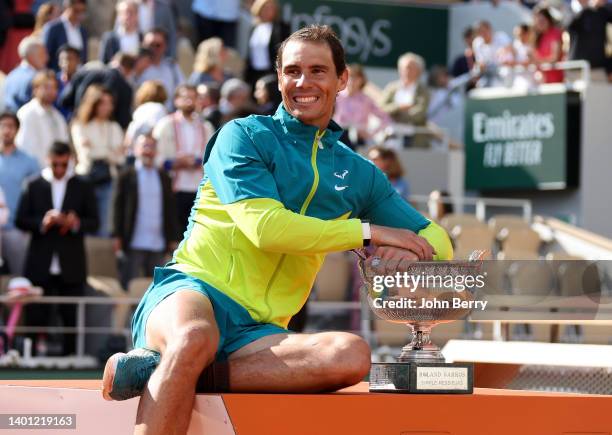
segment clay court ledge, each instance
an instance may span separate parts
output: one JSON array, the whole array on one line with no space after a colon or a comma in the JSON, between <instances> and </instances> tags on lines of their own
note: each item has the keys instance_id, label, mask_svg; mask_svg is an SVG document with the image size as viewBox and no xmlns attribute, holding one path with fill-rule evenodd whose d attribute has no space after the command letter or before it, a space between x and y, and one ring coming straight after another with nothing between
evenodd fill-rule
<instances>
[{"instance_id":1,"label":"clay court ledge","mask_svg":"<svg viewBox=\"0 0 612 435\"><path fill-rule=\"evenodd\" d=\"M332 394L223 394L197 395L188 434L227 435L433 435L553 435L585 434L612 435L612 396L547 393L476 388L474 395L420 395L372 394L367 391L367 382ZM0 414L76 414L77 429L63 431L39 429L32 433L39 435L64 433L93 435L104 434L123 435L132 433L138 402L138 398L122 402L106 402L101 397L98 380L8 381L0 381ZM14 431L19 434L28 431Z\"/></svg>"}]
</instances>

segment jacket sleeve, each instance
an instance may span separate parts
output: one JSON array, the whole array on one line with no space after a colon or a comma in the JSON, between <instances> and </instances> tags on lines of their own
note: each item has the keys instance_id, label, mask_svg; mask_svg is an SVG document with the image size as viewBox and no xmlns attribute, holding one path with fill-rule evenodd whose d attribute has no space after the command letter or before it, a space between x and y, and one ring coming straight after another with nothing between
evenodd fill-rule
<instances>
[{"instance_id":1,"label":"jacket sleeve","mask_svg":"<svg viewBox=\"0 0 612 435\"><path fill-rule=\"evenodd\" d=\"M33 203L34 199L31 191L33 183L28 183L21 194L15 218L15 224L20 230L31 232L35 234L39 234L41 229L43 216L38 216L34 214Z\"/></svg>"},{"instance_id":2,"label":"jacket sleeve","mask_svg":"<svg viewBox=\"0 0 612 435\"><path fill-rule=\"evenodd\" d=\"M117 179L113 190L112 203L111 236L120 238L125 245L126 240L123 240L124 235L122 230L123 226L123 222L125 222L125 209L126 204L125 195L126 191L125 186L127 179L127 173L122 173Z\"/></svg>"},{"instance_id":3,"label":"jacket sleeve","mask_svg":"<svg viewBox=\"0 0 612 435\"><path fill-rule=\"evenodd\" d=\"M360 219L336 220L324 220L299 214L286 209L279 201L267 198L257 198L244 200L226 205L225 209L241 231L255 246L265 251L279 252L291 254L316 254L355 249L363 246L363 236L361 223Z\"/></svg>"}]
</instances>

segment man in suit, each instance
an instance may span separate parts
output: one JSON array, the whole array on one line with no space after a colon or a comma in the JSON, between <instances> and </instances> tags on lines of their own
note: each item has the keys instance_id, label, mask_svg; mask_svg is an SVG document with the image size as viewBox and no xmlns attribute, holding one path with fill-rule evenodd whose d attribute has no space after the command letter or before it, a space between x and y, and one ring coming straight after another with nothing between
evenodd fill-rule
<instances>
[{"instance_id":1,"label":"man in suit","mask_svg":"<svg viewBox=\"0 0 612 435\"><path fill-rule=\"evenodd\" d=\"M417 126L425 126L427 122L427 112L429 105L430 95L426 86L420 82L422 74L425 69L425 63L422 57L413 53L406 53L398 58L398 71L400 79L387 85L383 91L381 99L381 106L384 111L388 113L395 122ZM423 134L414 134L412 141L412 147L425 148L429 146L429 138Z\"/></svg>"},{"instance_id":2,"label":"man in suit","mask_svg":"<svg viewBox=\"0 0 612 435\"><path fill-rule=\"evenodd\" d=\"M176 247L180 230L178 224L175 201L170 178L167 173L155 166L157 143L151 134L139 134L135 142L135 150L136 162L134 167L129 167L118 177L113 200L113 228L112 232L115 242L115 250L119 257L123 257L122 272L122 284L126 289L131 278L142 276L152 276L154 268L163 264L165 254Z\"/></svg>"},{"instance_id":3,"label":"man in suit","mask_svg":"<svg viewBox=\"0 0 612 435\"><path fill-rule=\"evenodd\" d=\"M54 142L49 152L49 167L44 169L39 177L28 183L21 197L16 218L16 226L31 233L24 274L33 284L43 288L47 296L82 296L87 275L84 239L84 234L95 232L98 226L98 214L92 185L82 177L72 175L71 146L62 142ZM54 307L61 318L64 327L76 327L76 306L69 304L62 304L56 307L44 304L31 304L26 308L28 326L49 326L53 323L52 314ZM65 335L63 341L63 352L66 356L75 352L74 335ZM40 335L36 340L45 340Z\"/></svg>"},{"instance_id":4,"label":"man in suit","mask_svg":"<svg viewBox=\"0 0 612 435\"><path fill-rule=\"evenodd\" d=\"M175 17L171 1L167 0L137 0L138 6L138 18L140 33L144 35L156 28L164 29L167 37L167 43L165 47L165 56L174 59L176 58L177 39Z\"/></svg>"},{"instance_id":5,"label":"man in suit","mask_svg":"<svg viewBox=\"0 0 612 435\"><path fill-rule=\"evenodd\" d=\"M113 30L105 32L102 36L99 53L99 59L105 64L109 62L117 52L122 52L134 55L137 55L140 45L142 39L142 35L139 31L138 24L138 4L133 0L122 0L116 5L117 21L117 25Z\"/></svg>"},{"instance_id":6,"label":"man in suit","mask_svg":"<svg viewBox=\"0 0 612 435\"><path fill-rule=\"evenodd\" d=\"M60 18L51 22L44 27L43 34L43 39L49 55L48 67L59 73L58 57L60 48L64 45L68 45L79 50L81 54L81 58L85 63L88 59L87 52L87 34L84 28L81 24L85 17L87 7L86 0L64 0L64 5L65 9Z\"/></svg>"},{"instance_id":7,"label":"man in suit","mask_svg":"<svg viewBox=\"0 0 612 435\"><path fill-rule=\"evenodd\" d=\"M79 106L84 93L91 84L98 84L112 91L115 102L113 117L125 130L132 119L132 103L133 89L130 83L130 78L138 74L150 65L150 53L146 50L140 50L137 58L124 53L117 53L110 65L99 68L84 68L79 70L65 87L59 99L60 106L68 110L76 110Z\"/></svg>"}]
</instances>

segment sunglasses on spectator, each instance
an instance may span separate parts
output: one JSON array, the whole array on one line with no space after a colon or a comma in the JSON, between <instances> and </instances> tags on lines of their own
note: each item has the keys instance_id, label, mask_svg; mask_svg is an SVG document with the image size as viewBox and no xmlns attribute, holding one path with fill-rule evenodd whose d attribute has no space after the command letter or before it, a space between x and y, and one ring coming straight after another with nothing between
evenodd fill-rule
<instances>
[{"instance_id":1,"label":"sunglasses on spectator","mask_svg":"<svg viewBox=\"0 0 612 435\"><path fill-rule=\"evenodd\" d=\"M51 165L52 167L57 168L66 168L68 165L68 163L52 162Z\"/></svg>"}]
</instances>

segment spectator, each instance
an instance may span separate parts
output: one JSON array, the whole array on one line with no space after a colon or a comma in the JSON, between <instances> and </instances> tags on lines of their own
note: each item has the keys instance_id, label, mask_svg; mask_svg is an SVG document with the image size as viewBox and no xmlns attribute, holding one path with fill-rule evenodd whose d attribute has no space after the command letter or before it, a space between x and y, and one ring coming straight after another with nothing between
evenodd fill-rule
<instances>
[{"instance_id":1,"label":"spectator","mask_svg":"<svg viewBox=\"0 0 612 435\"><path fill-rule=\"evenodd\" d=\"M173 95L177 87L185 81L184 77L177 63L172 59L165 56L167 44L167 33L162 29L156 28L145 34L143 42L143 46L151 51L152 55L152 62L137 79L137 84L139 85L148 80L158 80L163 84L168 95ZM172 108L172 102L169 98L165 104L169 110Z\"/></svg>"},{"instance_id":2,"label":"spectator","mask_svg":"<svg viewBox=\"0 0 612 435\"><path fill-rule=\"evenodd\" d=\"M59 68L58 59L60 47L66 44L79 50L81 54L81 59L87 60L87 34L84 28L81 24L85 17L87 5L85 0L64 0L64 5L65 9L60 18L50 22L43 28L43 39L49 55L48 67L58 72Z\"/></svg>"},{"instance_id":3,"label":"spectator","mask_svg":"<svg viewBox=\"0 0 612 435\"><path fill-rule=\"evenodd\" d=\"M138 53L142 38L142 36L139 32L138 23L138 5L135 0L122 0L116 4L117 24L113 30L105 32L102 36L99 51L99 59L105 64L110 62L116 53L121 52L136 56Z\"/></svg>"},{"instance_id":4,"label":"spectator","mask_svg":"<svg viewBox=\"0 0 612 435\"><path fill-rule=\"evenodd\" d=\"M451 73L454 78L470 72L472 70L475 61L472 46L475 35L474 29L470 26L463 31L463 39L465 46L464 52L453 61L451 69Z\"/></svg>"},{"instance_id":5,"label":"spectator","mask_svg":"<svg viewBox=\"0 0 612 435\"><path fill-rule=\"evenodd\" d=\"M9 212L8 222L2 225L1 241L10 274L18 276L22 275L28 241L28 236L14 226L18 204L24 182L29 178L39 173L40 169L36 160L16 147L15 140L20 124L17 116L9 112L0 113L0 187L4 192Z\"/></svg>"},{"instance_id":6,"label":"spectator","mask_svg":"<svg viewBox=\"0 0 612 435\"><path fill-rule=\"evenodd\" d=\"M227 57L227 52L220 37L214 37L205 40L199 43L194 63L194 70L189 79L189 84L196 86L200 84L214 83L220 86L232 76L225 71L224 68Z\"/></svg>"},{"instance_id":7,"label":"spectator","mask_svg":"<svg viewBox=\"0 0 612 435\"><path fill-rule=\"evenodd\" d=\"M43 31L44 26L48 23L56 19L61 15L61 11L60 7L56 4L52 2L48 2L41 5L36 13L35 23L33 31L31 36L42 37Z\"/></svg>"},{"instance_id":8,"label":"spectator","mask_svg":"<svg viewBox=\"0 0 612 435\"><path fill-rule=\"evenodd\" d=\"M553 63L561 61L563 56L562 47L562 33L561 29L557 27L549 9L545 7L534 9L534 25L536 36L536 41L534 53L534 60L537 64L548 63ZM542 71L542 81L545 83L556 83L563 82L564 78L563 70L550 70Z\"/></svg>"},{"instance_id":9,"label":"spectator","mask_svg":"<svg viewBox=\"0 0 612 435\"><path fill-rule=\"evenodd\" d=\"M72 111L60 105L60 97L64 89L72 79L79 68L81 64L80 51L67 45L60 48L58 63L59 63L60 71L57 75L58 85L58 97L55 104L58 109L68 122L72 116Z\"/></svg>"},{"instance_id":10,"label":"spectator","mask_svg":"<svg viewBox=\"0 0 612 435\"><path fill-rule=\"evenodd\" d=\"M156 168L155 163L157 151L157 143L151 134L141 134L136 138L135 149L136 162L135 167L127 167L118 177L113 199L113 233L116 253L124 253L122 268L122 284L125 289L132 278L152 275L154 267L163 265L165 254L176 247L179 234L175 199L173 195L171 180L165 171Z\"/></svg>"},{"instance_id":11,"label":"spectator","mask_svg":"<svg viewBox=\"0 0 612 435\"><path fill-rule=\"evenodd\" d=\"M131 157L133 149L133 142L139 132L148 131L152 131L155 126L167 113L165 106L167 95L164 87L162 83L158 81L146 81L137 90L135 96L135 110L132 117L132 121L127 129L124 144L128 155Z\"/></svg>"},{"instance_id":12,"label":"spectator","mask_svg":"<svg viewBox=\"0 0 612 435\"><path fill-rule=\"evenodd\" d=\"M5 109L15 113L25 104L31 100L32 94L31 82L36 73L44 69L48 59L46 49L40 40L34 37L26 37L19 43L18 52L22 62L6 76L4 84L4 101Z\"/></svg>"},{"instance_id":13,"label":"spectator","mask_svg":"<svg viewBox=\"0 0 612 435\"><path fill-rule=\"evenodd\" d=\"M352 64L348 66L349 73L349 77L346 89L339 94L336 100L336 106L334 119L341 127L350 131L354 130L358 136L350 141L360 145L369 142L375 134L383 130L390 125L391 119L388 114L378 107L378 105L368 96L363 91L367 83L367 78L362 66L357 64ZM377 125L375 129L370 128L370 121L371 117L377 118Z\"/></svg>"},{"instance_id":14,"label":"spectator","mask_svg":"<svg viewBox=\"0 0 612 435\"><path fill-rule=\"evenodd\" d=\"M123 53L117 53L110 64L101 68L88 68L79 70L65 88L60 98L61 106L70 110L78 108L87 88L93 84L99 84L112 92L115 103L113 117L123 129L127 128L131 120L132 102L133 93L131 79L134 75L141 73L150 63L150 51L141 49L137 58Z\"/></svg>"},{"instance_id":15,"label":"spectator","mask_svg":"<svg viewBox=\"0 0 612 435\"><path fill-rule=\"evenodd\" d=\"M428 110L428 120L439 126L444 127L448 129L448 121L450 114L463 105L463 94L456 86L454 82L458 80L451 81L450 75L446 66L434 65L431 69L428 78L430 94L430 100Z\"/></svg>"},{"instance_id":16,"label":"spectator","mask_svg":"<svg viewBox=\"0 0 612 435\"><path fill-rule=\"evenodd\" d=\"M368 157L387 177L397 193L407 201L409 201L410 193L410 187L408 182L404 177L404 171L397 155L393 150L383 147L377 146L371 148L368 152Z\"/></svg>"},{"instance_id":17,"label":"spectator","mask_svg":"<svg viewBox=\"0 0 612 435\"><path fill-rule=\"evenodd\" d=\"M591 78L596 80L605 81L606 67L608 72L612 72L610 57L606 55L607 29L607 25L612 23L612 4L608 3L604 0L597 0L593 3L593 7L589 6L589 0L578 0L582 8L571 20L568 26L568 30L570 37L570 42L569 59L574 60L585 60L589 62L591 69Z\"/></svg>"},{"instance_id":18,"label":"spectator","mask_svg":"<svg viewBox=\"0 0 612 435\"><path fill-rule=\"evenodd\" d=\"M114 108L114 100L110 91L98 85L91 85L87 90L79 107L76 118L71 127L72 136L78 162L76 169L77 174L84 176L93 184L99 213L100 222L98 236L106 237L110 235L109 220L113 177L119 164L123 163L123 133L119 124L111 119Z\"/></svg>"},{"instance_id":19,"label":"spectator","mask_svg":"<svg viewBox=\"0 0 612 435\"><path fill-rule=\"evenodd\" d=\"M7 224L9 216L9 209L6 200L5 196L1 187L0 188L0 271L4 269L4 258L2 254L2 237L3 227Z\"/></svg>"},{"instance_id":20,"label":"spectator","mask_svg":"<svg viewBox=\"0 0 612 435\"><path fill-rule=\"evenodd\" d=\"M429 92L426 87L420 81L420 79L425 67L425 63L422 57L413 53L406 53L398 58L398 69L400 80L391 83L385 87L382 97L382 108L395 122L409 124L417 126L425 126L427 119L427 112L429 104ZM417 147L429 147L427 135L415 134L412 140L412 146Z\"/></svg>"},{"instance_id":21,"label":"spectator","mask_svg":"<svg viewBox=\"0 0 612 435\"><path fill-rule=\"evenodd\" d=\"M216 131L221 125L223 116L219 108L221 96L219 87L213 83L206 83L204 84L198 85L197 89L198 97L197 110L201 115L204 120L210 122Z\"/></svg>"},{"instance_id":22,"label":"spectator","mask_svg":"<svg viewBox=\"0 0 612 435\"><path fill-rule=\"evenodd\" d=\"M527 24L522 24L514 28L514 39L512 45L512 61L509 65L516 66L521 66L526 67L530 64L533 57L534 43L534 37L532 28ZM517 89L531 89L535 83L533 73L526 71L515 71L512 75L513 81L512 86Z\"/></svg>"},{"instance_id":23,"label":"spectator","mask_svg":"<svg viewBox=\"0 0 612 435\"><path fill-rule=\"evenodd\" d=\"M224 122L226 122L237 117L246 116L251 113L254 113L256 110L251 101L251 89L247 83L237 78L232 78L225 82L221 89L221 93L220 110L224 116ZM241 114L246 110L247 114Z\"/></svg>"},{"instance_id":24,"label":"spectator","mask_svg":"<svg viewBox=\"0 0 612 435\"><path fill-rule=\"evenodd\" d=\"M17 146L24 151L36 158L41 167L45 165L50 147L56 141L69 142L68 128L65 120L61 113L53 106L56 100L58 92L57 80L54 71L46 70L37 73L32 81L34 98L22 107L17 113L21 126L16 138Z\"/></svg>"},{"instance_id":25,"label":"spectator","mask_svg":"<svg viewBox=\"0 0 612 435\"><path fill-rule=\"evenodd\" d=\"M140 32L143 35L155 29L164 29L167 35L166 42L165 56L174 59L176 58L177 40L176 25L172 8L172 1L164 0L137 0L138 6L138 20Z\"/></svg>"},{"instance_id":26,"label":"spectator","mask_svg":"<svg viewBox=\"0 0 612 435\"><path fill-rule=\"evenodd\" d=\"M177 206L179 227L184 228L187 224L188 219L203 172L202 161L206 144L213 133L212 125L202 122L195 111L197 94L196 88L190 85L181 85L175 90L174 101L177 111L163 118L155 127L153 135L158 142L159 151L158 160L166 170L173 172L173 186L175 193Z\"/></svg>"},{"instance_id":27,"label":"spectator","mask_svg":"<svg viewBox=\"0 0 612 435\"><path fill-rule=\"evenodd\" d=\"M276 52L281 42L289 36L290 32L289 26L279 19L279 6L277 0L255 0L251 8L251 12L255 25L250 32L245 79L253 88L258 79L268 74L275 73L274 62L276 56Z\"/></svg>"},{"instance_id":28,"label":"spectator","mask_svg":"<svg viewBox=\"0 0 612 435\"><path fill-rule=\"evenodd\" d=\"M502 83L499 77L499 67L510 57L512 41L506 33L499 31L494 33L490 22L482 20L477 26L477 35L474 39L473 44L473 50L475 61L481 75L477 85L481 87L499 86Z\"/></svg>"},{"instance_id":29,"label":"spectator","mask_svg":"<svg viewBox=\"0 0 612 435\"><path fill-rule=\"evenodd\" d=\"M440 222L442 218L449 214L453 213L454 208L452 203L449 202L450 198L449 192L445 191L434 190L430 193L427 205L428 205L428 212L431 218L437 222Z\"/></svg>"},{"instance_id":30,"label":"spectator","mask_svg":"<svg viewBox=\"0 0 612 435\"><path fill-rule=\"evenodd\" d=\"M192 9L194 13L194 26L198 33L198 43L206 39L217 36L221 38L226 46L236 48L236 32L240 8L240 4L239 0L193 0L192 5Z\"/></svg>"},{"instance_id":31,"label":"spectator","mask_svg":"<svg viewBox=\"0 0 612 435\"><path fill-rule=\"evenodd\" d=\"M19 228L31 233L24 275L35 285L42 287L46 296L83 296L84 286L87 274L84 241L84 233L94 232L98 225L96 205L92 200L93 190L90 184L82 178L73 176L71 169L71 151L68 143L54 142L49 151L49 166L43 170L40 176L27 184L20 201L15 222ZM49 327L54 323L51 314L54 308L47 304L29 304L26 308L27 325L32 326ZM62 321L64 327L76 327L76 306L68 304L63 304L55 307ZM63 355L73 354L75 350L75 341L72 335L63 337ZM41 336L37 340L45 340ZM36 343L34 349L41 344Z\"/></svg>"},{"instance_id":32,"label":"spectator","mask_svg":"<svg viewBox=\"0 0 612 435\"><path fill-rule=\"evenodd\" d=\"M278 78L276 74L269 74L258 79L255 85L254 97L258 107L257 108L258 113L265 115L273 115L282 101L282 97L278 87Z\"/></svg>"}]
</instances>

